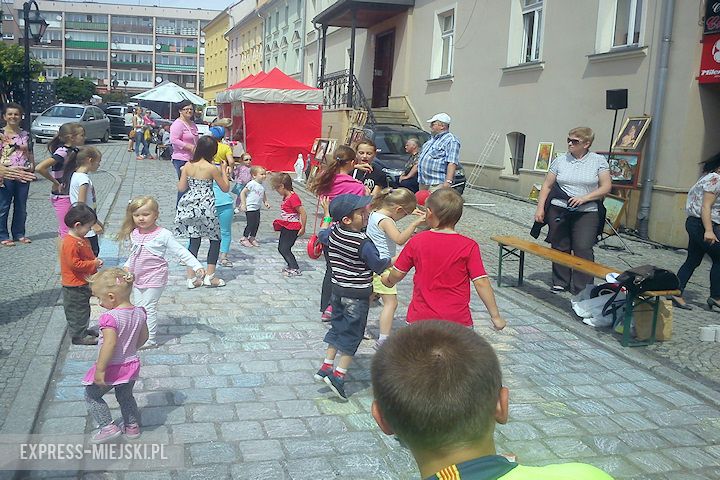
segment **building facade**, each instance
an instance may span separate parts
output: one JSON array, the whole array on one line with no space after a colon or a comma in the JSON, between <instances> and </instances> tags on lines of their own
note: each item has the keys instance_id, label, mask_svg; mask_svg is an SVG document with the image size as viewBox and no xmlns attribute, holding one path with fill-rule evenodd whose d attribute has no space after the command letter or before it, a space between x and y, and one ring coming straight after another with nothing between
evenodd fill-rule
<instances>
[{"instance_id":1,"label":"building facade","mask_svg":"<svg viewBox=\"0 0 720 480\"><path fill-rule=\"evenodd\" d=\"M227 60L228 68L228 86L232 85L249 75L258 73L263 69L262 42L262 35L263 29L262 18L258 14L256 0L244 0L232 7L233 18L237 20L226 34L228 45L228 56Z\"/></svg>"},{"instance_id":2,"label":"building facade","mask_svg":"<svg viewBox=\"0 0 720 480\"><path fill-rule=\"evenodd\" d=\"M213 20L202 29L205 37L205 64L203 97L210 103L214 103L215 97L217 93L228 87L228 43L225 35L229 28L231 18L228 10L224 10L217 15Z\"/></svg>"},{"instance_id":3,"label":"building facade","mask_svg":"<svg viewBox=\"0 0 720 480\"><path fill-rule=\"evenodd\" d=\"M277 67L285 73L299 80L303 78L305 43L305 2L301 0L259 0L258 5L258 14L263 20L263 70L269 71Z\"/></svg>"},{"instance_id":4,"label":"building facade","mask_svg":"<svg viewBox=\"0 0 720 480\"><path fill-rule=\"evenodd\" d=\"M478 184L527 197L534 184L542 183L545 173L534 168L539 143L553 142L555 152L566 151L565 139L569 128L589 125L596 133L593 151L609 150L614 111L606 109L606 90L628 89L628 108L619 111L618 127L626 117L652 116L651 125L639 153L639 182L635 188L614 190L627 201L622 224L637 229L642 184L651 184L649 210L649 239L680 247L687 246L684 206L687 193L701 172L697 163L720 150L720 136L713 129L720 119L720 84L699 84L703 10L683 2L640 0L514 0L484 3L481 12L475 11L472 3L453 0L392 0L376 4L409 4L404 11L388 13L363 29L357 29L354 70L365 96L374 101L378 89L391 98L403 97L421 122L442 110L453 116L451 130L462 139L462 162L468 167L483 165ZM326 74L347 63L350 30L346 25L333 32L334 23L343 24L342 7L354 7L358 19L368 18L367 4L353 0L337 0L316 15L329 25L326 43ZM668 69L662 69L663 24L668 16L672 26ZM308 41L307 60L317 70L317 46ZM655 157L654 173L647 182L647 165L651 156ZM378 72L390 72L387 86L378 83ZM659 90L659 77L666 73L665 90ZM663 5L668 4L676 6L669 16ZM652 153L648 147L653 138L658 142ZM487 144L489 155L480 158ZM500 140L489 142L494 133Z\"/></svg>"},{"instance_id":5,"label":"building facade","mask_svg":"<svg viewBox=\"0 0 720 480\"><path fill-rule=\"evenodd\" d=\"M38 0L38 4L41 14L50 24L40 44L31 46L32 55L46 64L45 77L50 81L65 75L88 78L97 84L100 92L118 89L133 94L149 89L164 81L169 81L202 95L204 76L205 38L201 31L219 12L211 10L174 8L103 3L50 1ZM3 41L22 42L22 0L16 0L13 5L14 20L3 22ZM13 25L16 31L6 30L8 25Z\"/></svg>"}]
</instances>

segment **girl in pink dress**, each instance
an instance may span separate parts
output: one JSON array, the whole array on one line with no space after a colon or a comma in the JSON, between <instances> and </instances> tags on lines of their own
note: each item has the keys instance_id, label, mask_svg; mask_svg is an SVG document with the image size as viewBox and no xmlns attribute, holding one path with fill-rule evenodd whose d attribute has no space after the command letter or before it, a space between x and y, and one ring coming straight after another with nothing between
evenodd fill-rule
<instances>
[{"instance_id":1,"label":"girl in pink dress","mask_svg":"<svg viewBox=\"0 0 720 480\"><path fill-rule=\"evenodd\" d=\"M132 304L130 299L133 283L133 275L120 268L110 268L93 275L89 280L93 295L99 298L101 306L109 310L99 318L100 335L98 344L99 350L97 361L86 374L82 382L85 386L85 398L89 412L101 428L91 439L93 443L103 443L118 437L124 433L126 437L131 439L140 437L140 416L136 401L133 395L133 388L140 371L140 363L136 350L147 341L148 335L145 310ZM119 426L113 423L110 409L102 397L114 388L123 419L123 425Z\"/></svg>"}]
</instances>

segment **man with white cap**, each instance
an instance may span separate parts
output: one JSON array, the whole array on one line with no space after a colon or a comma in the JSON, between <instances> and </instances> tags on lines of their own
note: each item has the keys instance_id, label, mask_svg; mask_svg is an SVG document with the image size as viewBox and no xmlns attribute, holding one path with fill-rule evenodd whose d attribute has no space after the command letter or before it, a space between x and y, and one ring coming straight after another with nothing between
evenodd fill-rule
<instances>
[{"instance_id":1,"label":"man with white cap","mask_svg":"<svg viewBox=\"0 0 720 480\"><path fill-rule=\"evenodd\" d=\"M432 136L423 146L418 161L418 180L421 190L428 190L433 191L445 187L450 187L454 182L454 176L459 163L460 141L449 130L451 118L447 113L438 113L427 121L430 125Z\"/></svg>"}]
</instances>

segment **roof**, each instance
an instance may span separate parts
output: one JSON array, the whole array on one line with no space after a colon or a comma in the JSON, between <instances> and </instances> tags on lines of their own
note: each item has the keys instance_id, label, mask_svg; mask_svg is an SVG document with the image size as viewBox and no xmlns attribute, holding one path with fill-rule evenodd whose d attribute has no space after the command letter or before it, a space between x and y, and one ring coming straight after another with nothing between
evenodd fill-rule
<instances>
[{"instance_id":1,"label":"roof","mask_svg":"<svg viewBox=\"0 0 720 480\"><path fill-rule=\"evenodd\" d=\"M230 103L240 101L255 103L288 103L323 104L323 90L306 85L290 77L276 67L268 73L261 72L254 76L250 75L244 79L221 92L216 97L217 103Z\"/></svg>"},{"instance_id":2,"label":"roof","mask_svg":"<svg viewBox=\"0 0 720 480\"><path fill-rule=\"evenodd\" d=\"M314 17L312 23L338 27L351 27L353 11L355 14L355 26L359 28L368 28L396 15L405 11L414 6L416 0L338 0L338 1Z\"/></svg>"}]
</instances>

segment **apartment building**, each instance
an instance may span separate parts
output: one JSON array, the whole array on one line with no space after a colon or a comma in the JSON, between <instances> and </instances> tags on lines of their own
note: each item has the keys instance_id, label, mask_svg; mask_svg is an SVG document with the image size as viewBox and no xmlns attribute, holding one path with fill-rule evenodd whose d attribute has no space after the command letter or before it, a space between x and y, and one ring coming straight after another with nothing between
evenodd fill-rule
<instances>
[{"instance_id":1,"label":"apartment building","mask_svg":"<svg viewBox=\"0 0 720 480\"><path fill-rule=\"evenodd\" d=\"M46 64L45 77L51 80L67 75L91 79L102 93L116 88L132 94L146 90L164 81L170 81L202 95L204 76L205 37L201 30L219 13L214 10L175 8L105 3L48 1L38 0L39 9L49 26L40 44L31 46L31 54ZM22 42L22 0L14 0L12 13L4 4L3 42Z\"/></svg>"},{"instance_id":2,"label":"apartment building","mask_svg":"<svg viewBox=\"0 0 720 480\"><path fill-rule=\"evenodd\" d=\"M639 214L649 219L649 238L671 245L686 247L684 203L688 189L698 179L700 161L720 150L720 137L713 128L720 123L720 82L720 66L713 54L720 46L704 34L705 7L697 3L663 0L513 0L486 2L459 2L455 0L388 0L369 2L354 0L316 1L317 11L308 11L308 20L326 31L325 39L308 29L305 69L320 72L319 53L325 43L325 76L349 67L351 54L353 71L371 109L380 112L387 107L405 109L408 118L419 123L443 110L453 117L451 129L462 141L461 161L469 167L481 162L480 185L527 197L534 184L542 183L545 173L534 169L536 153L540 142L552 142L556 152L565 151L566 132L574 126L590 126L596 132L594 151L609 150L614 111L606 109L606 90L628 89L628 108L619 112L619 125L626 117L652 115L652 124L639 155L639 181L636 187L616 192L627 198L622 223L631 228L640 227ZM500 136L485 158L480 157L493 133ZM656 165L647 182L647 165L654 155ZM667 68L661 63L664 43L669 51ZM355 19L355 49L351 49L352 15ZM670 37L663 29L669 23L672 27ZM646 182L649 194L641 194ZM639 206L642 197L646 200L644 209Z\"/></svg>"},{"instance_id":3,"label":"apartment building","mask_svg":"<svg viewBox=\"0 0 720 480\"><path fill-rule=\"evenodd\" d=\"M258 14L255 1L244 0L249 8L241 14L237 14L239 19L226 35L228 43L228 85L232 85L251 74L255 74L263 70L263 25L262 18Z\"/></svg>"},{"instance_id":4,"label":"apartment building","mask_svg":"<svg viewBox=\"0 0 720 480\"><path fill-rule=\"evenodd\" d=\"M202 29L204 35L206 40L205 45L205 57L204 90L203 96L209 103L213 104L217 93L228 87L228 43L225 35L229 28L231 21L229 10L227 9L218 14L214 19Z\"/></svg>"}]
</instances>

